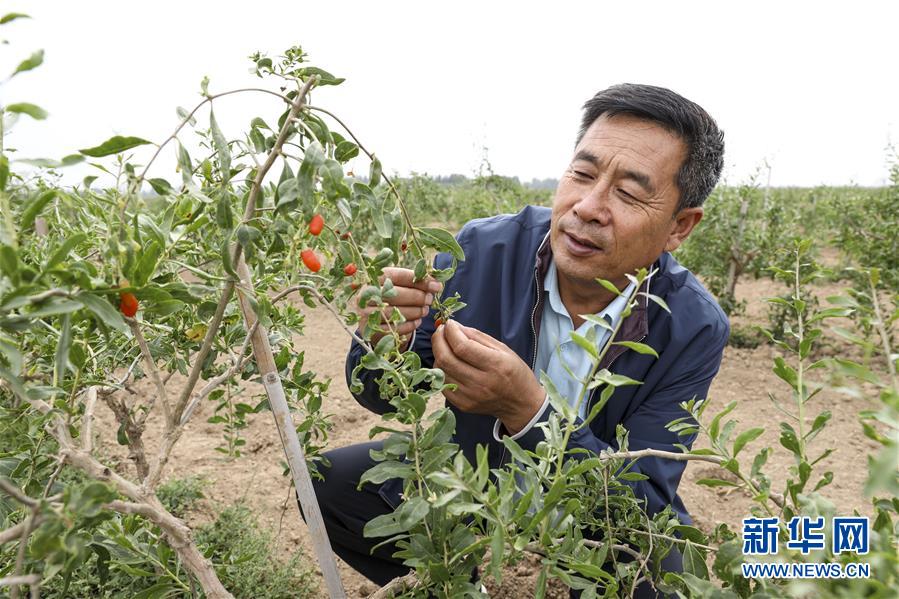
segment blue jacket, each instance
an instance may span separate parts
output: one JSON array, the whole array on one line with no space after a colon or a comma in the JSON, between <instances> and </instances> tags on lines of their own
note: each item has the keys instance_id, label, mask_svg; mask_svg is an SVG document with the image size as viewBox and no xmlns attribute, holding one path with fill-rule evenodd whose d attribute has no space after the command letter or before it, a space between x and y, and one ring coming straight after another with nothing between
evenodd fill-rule
<instances>
[{"instance_id":1,"label":"blue jacket","mask_svg":"<svg viewBox=\"0 0 899 599\"><path fill-rule=\"evenodd\" d=\"M677 404L695 397L704 398L717 372L729 334L729 321L711 294L666 251L653 264L658 271L640 289L661 297L671 310L670 314L643 296L638 296L638 304L620 328L614 341L642 341L657 350L658 359L616 345L609 348L600 367L636 379L644 384L617 388L601 413L587 426L572 435L568 446L588 449L594 452L616 447L616 425L621 424L629 431L629 450L649 448L678 452L677 443L690 447L696 436L680 437L664 428L668 422L687 415ZM552 251L548 236L551 210L543 207L528 206L516 214L477 219L466 224L456 237L467 257L444 287L446 298L458 292L467 306L453 316L458 322L480 330L503 342L533 368L544 300L542 283ZM630 470L648 475L648 479L629 483L638 497L646 498L646 509L653 514L671 504L683 523L692 522L676 490L686 463L656 458L642 458ZM487 445L491 467L498 467L506 459L504 447L493 438L494 417L464 413L447 403L455 413L457 424L455 440L473 464L477 444ZM360 404L379 414L394 409L379 394L375 380L381 372L361 370L364 391L355 397ZM431 335L435 329L433 314L424 318L411 347L421 357L423 366L433 366ZM380 495L395 507L400 502L401 480L395 479L382 484ZM523 448L533 450L544 437L542 427L534 427L517 441ZM347 381L363 355L364 349L353 341L346 362ZM448 254L438 254L434 266L445 269L451 262ZM553 411L550 406L542 416L545 421Z\"/></svg>"}]
</instances>

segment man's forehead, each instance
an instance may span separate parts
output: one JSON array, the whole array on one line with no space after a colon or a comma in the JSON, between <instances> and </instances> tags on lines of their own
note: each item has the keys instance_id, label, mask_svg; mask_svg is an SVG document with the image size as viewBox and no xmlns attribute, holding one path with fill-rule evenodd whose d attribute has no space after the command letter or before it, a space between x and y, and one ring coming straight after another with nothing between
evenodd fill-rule
<instances>
[{"instance_id":1,"label":"man's forehead","mask_svg":"<svg viewBox=\"0 0 899 599\"><path fill-rule=\"evenodd\" d=\"M630 159L633 168L642 171L649 176L664 176L669 170L673 176L678 171L686 156L687 146L681 138L660 124L630 115L619 115L611 116L601 115L587 130L575 149L573 160L583 160L604 167L607 162L622 155Z\"/></svg>"}]
</instances>

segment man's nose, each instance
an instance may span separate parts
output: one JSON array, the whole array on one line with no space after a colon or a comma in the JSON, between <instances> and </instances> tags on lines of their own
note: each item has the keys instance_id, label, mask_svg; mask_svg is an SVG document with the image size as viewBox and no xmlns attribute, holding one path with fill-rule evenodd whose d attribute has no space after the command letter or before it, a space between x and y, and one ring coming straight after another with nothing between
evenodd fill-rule
<instances>
[{"instance_id":1,"label":"man's nose","mask_svg":"<svg viewBox=\"0 0 899 599\"><path fill-rule=\"evenodd\" d=\"M574 206L574 214L580 219L585 222L595 221L601 225L605 226L611 221L611 191L612 187L609 181L602 178L596 181L594 185L587 190Z\"/></svg>"}]
</instances>

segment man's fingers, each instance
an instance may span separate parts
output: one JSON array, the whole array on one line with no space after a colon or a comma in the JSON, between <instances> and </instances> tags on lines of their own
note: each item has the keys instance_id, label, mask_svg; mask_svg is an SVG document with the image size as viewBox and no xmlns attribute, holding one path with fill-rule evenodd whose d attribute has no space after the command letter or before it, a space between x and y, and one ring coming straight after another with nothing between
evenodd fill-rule
<instances>
[{"instance_id":1,"label":"man's fingers","mask_svg":"<svg viewBox=\"0 0 899 599\"><path fill-rule=\"evenodd\" d=\"M469 338L463 330L461 325L455 321L451 320L442 328L445 337L447 346L454 356L472 366L490 363L495 357L493 348L487 346L476 340Z\"/></svg>"},{"instance_id":2,"label":"man's fingers","mask_svg":"<svg viewBox=\"0 0 899 599\"><path fill-rule=\"evenodd\" d=\"M507 346L498 340L480 330L457 323L462 330L469 339L476 341L488 347L499 350L503 350Z\"/></svg>"},{"instance_id":3,"label":"man's fingers","mask_svg":"<svg viewBox=\"0 0 899 599\"><path fill-rule=\"evenodd\" d=\"M422 290L408 287L395 287L398 293L395 297L386 299L386 302L395 306L428 306L434 301L434 293L423 291Z\"/></svg>"},{"instance_id":4,"label":"man's fingers","mask_svg":"<svg viewBox=\"0 0 899 599\"><path fill-rule=\"evenodd\" d=\"M395 286L400 287L414 288L424 292L436 293L442 288L442 284L431 277L428 277L416 283L413 270L394 267L388 267L383 269L383 274L381 278L382 285L385 279L389 277Z\"/></svg>"}]
</instances>

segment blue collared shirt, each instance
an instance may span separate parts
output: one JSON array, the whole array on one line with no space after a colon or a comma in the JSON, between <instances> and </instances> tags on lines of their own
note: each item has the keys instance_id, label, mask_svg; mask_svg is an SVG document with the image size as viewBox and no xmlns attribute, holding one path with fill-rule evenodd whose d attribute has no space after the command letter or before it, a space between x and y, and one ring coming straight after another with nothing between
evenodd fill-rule
<instances>
[{"instance_id":1,"label":"blue collared shirt","mask_svg":"<svg viewBox=\"0 0 899 599\"><path fill-rule=\"evenodd\" d=\"M544 279L544 293L548 296L542 315L534 373L539 378L544 371L560 394L573 407L577 405L584 385L584 381L590 373L591 362L588 352L571 339L572 331L584 337L590 329L597 328L595 341L597 349L601 351L609 339L612 331L586 319L576 330L572 318L563 304L559 290L557 269L553 260L549 266ZM596 316L605 319L613 330L620 319L635 285L631 282L627 288ZM516 439L528 432L539 419L549 404L548 396L543 405L528 424L511 438ZM587 404L586 395L580 403L578 412L582 419L586 417ZM494 436L499 440L500 424L498 419L494 429Z\"/></svg>"}]
</instances>

